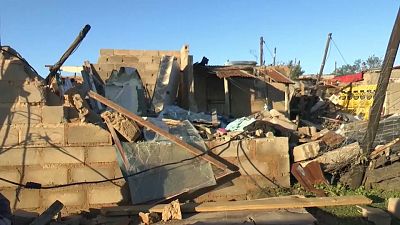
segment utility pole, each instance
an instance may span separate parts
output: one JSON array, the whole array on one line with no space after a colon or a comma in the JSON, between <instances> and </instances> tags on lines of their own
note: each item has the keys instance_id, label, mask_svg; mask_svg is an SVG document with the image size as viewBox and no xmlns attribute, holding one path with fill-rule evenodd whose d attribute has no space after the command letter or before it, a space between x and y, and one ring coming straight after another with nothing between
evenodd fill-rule
<instances>
[{"instance_id":1,"label":"utility pole","mask_svg":"<svg viewBox=\"0 0 400 225\"><path fill-rule=\"evenodd\" d=\"M262 36L260 38L260 66L263 66L264 63L263 58L263 50L264 40Z\"/></svg>"},{"instance_id":2,"label":"utility pole","mask_svg":"<svg viewBox=\"0 0 400 225\"><path fill-rule=\"evenodd\" d=\"M323 59L323 61L322 61L319 73L317 77L317 87L323 72L325 64L328 51L329 47L332 34L333 33L328 33L328 37L325 48Z\"/></svg>"},{"instance_id":3,"label":"utility pole","mask_svg":"<svg viewBox=\"0 0 400 225\"><path fill-rule=\"evenodd\" d=\"M273 62L273 66L277 65L276 64L276 46L274 49Z\"/></svg>"},{"instance_id":4,"label":"utility pole","mask_svg":"<svg viewBox=\"0 0 400 225\"><path fill-rule=\"evenodd\" d=\"M366 134L365 135L361 146L365 154L369 154L371 150L376 134L378 128L381 115L386 94L386 92L389 81L393 66L399 46L400 40L400 7L398 12L388 44L380 75L378 81L375 94L373 103L370 112Z\"/></svg>"}]
</instances>

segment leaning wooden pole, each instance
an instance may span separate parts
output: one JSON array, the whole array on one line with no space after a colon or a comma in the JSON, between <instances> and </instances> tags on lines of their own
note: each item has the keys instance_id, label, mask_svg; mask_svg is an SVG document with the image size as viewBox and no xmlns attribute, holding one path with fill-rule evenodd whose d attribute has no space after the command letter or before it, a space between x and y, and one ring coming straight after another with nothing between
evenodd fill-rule
<instances>
[{"instance_id":1,"label":"leaning wooden pole","mask_svg":"<svg viewBox=\"0 0 400 225\"><path fill-rule=\"evenodd\" d=\"M324 52L323 61L322 61L319 73L317 77L317 87L318 85L319 80L320 82L321 76L322 76L326 61L327 57L327 55L329 48L330 42L332 35L332 33L328 33L328 36Z\"/></svg>"},{"instance_id":2,"label":"leaning wooden pole","mask_svg":"<svg viewBox=\"0 0 400 225\"><path fill-rule=\"evenodd\" d=\"M389 41L378 82L375 94L374 99L370 112L368 124L367 131L365 135L361 146L365 154L369 154L372 149L372 146L377 132L385 98L387 88L394 63L398 49L400 41L400 7L398 12L391 35Z\"/></svg>"}]
</instances>

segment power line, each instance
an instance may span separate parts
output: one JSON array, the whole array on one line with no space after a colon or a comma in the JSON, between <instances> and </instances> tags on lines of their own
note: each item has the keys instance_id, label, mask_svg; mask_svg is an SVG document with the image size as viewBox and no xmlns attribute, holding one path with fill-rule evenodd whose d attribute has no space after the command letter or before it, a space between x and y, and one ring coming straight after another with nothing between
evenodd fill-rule
<instances>
[{"instance_id":1,"label":"power line","mask_svg":"<svg viewBox=\"0 0 400 225\"><path fill-rule=\"evenodd\" d=\"M345 64L348 64L340 50L335 42L331 36L331 40L335 47L338 51L341 57Z\"/></svg>"}]
</instances>

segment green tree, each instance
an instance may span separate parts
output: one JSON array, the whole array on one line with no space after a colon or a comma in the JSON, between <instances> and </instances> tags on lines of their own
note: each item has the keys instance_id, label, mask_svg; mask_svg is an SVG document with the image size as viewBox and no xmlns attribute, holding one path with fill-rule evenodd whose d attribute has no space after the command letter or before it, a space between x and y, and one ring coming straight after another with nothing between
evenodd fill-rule
<instances>
[{"instance_id":1,"label":"green tree","mask_svg":"<svg viewBox=\"0 0 400 225\"><path fill-rule=\"evenodd\" d=\"M348 64L343 65L335 70L333 74L340 76L341 75L351 74L360 72L364 70L377 69L381 68L382 64L382 59L374 55L371 56L369 56L366 60L356 59L352 65Z\"/></svg>"},{"instance_id":2,"label":"green tree","mask_svg":"<svg viewBox=\"0 0 400 225\"><path fill-rule=\"evenodd\" d=\"M367 69L380 69L382 65L382 59L374 55L370 56L368 58L365 62L365 63L367 67Z\"/></svg>"},{"instance_id":3,"label":"green tree","mask_svg":"<svg viewBox=\"0 0 400 225\"><path fill-rule=\"evenodd\" d=\"M291 59L287 65L289 67L290 71L290 78L293 79L298 79L303 73L304 75L304 72L306 71L302 70L302 68L300 64L300 60L296 65Z\"/></svg>"}]
</instances>

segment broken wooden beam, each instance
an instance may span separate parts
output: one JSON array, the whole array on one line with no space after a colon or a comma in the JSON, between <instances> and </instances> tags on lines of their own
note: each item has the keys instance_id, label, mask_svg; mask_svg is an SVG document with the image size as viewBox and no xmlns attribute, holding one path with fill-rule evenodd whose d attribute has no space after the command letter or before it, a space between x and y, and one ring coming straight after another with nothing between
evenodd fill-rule
<instances>
[{"instance_id":1,"label":"broken wooden beam","mask_svg":"<svg viewBox=\"0 0 400 225\"><path fill-rule=\"evenodd\" d=\"M267 210L276 209L295 208L318 207L350 205L358 205L371 204L372 200L364 196L341 196L337 197L328 197L306 198L293 198L281 197L240 201L218 202L194 203L187 203L181 204L181 212L184 213L209 212L230 211L251 210ZM101 209L101 214L108 216L118 216L135 215L144 211L161 213L167 204L161 204L157 205L142 205L128 206L106 207Z\"/></svg>"},{"instance_id":2,"label":"broken wooden beam","mask_svg":"<svg viewBox=\"0 0 400 225\"><path fill-rule=\"evenodd\" d=\"M60 201L56 200L53 204L34 220L30 225L45 225L50 223L50 222L53 218L56 215L61 211L64 206Z\"/></svg>"},{"instance_id":3,"label":"broken wooden beam","mask_svg":"<svg viewBox=\"0 0 400 225\"><path fill-rule=\"evenodd\" d=\"M194 147L188 144L177 137L158 127L152 123L143 119L142 117L138 116L121 106L92 91L87 92L90 97L98 101L116 111L122 114L138 123L138 124L147 128L165 137L174 143L182 147L189 152L196 156L198 156L209 162L219 168L225 170L229 170L228 166L207 154L201 150Z\"/></svg>"},{"instance_id":4,"label":"broken wooden beam","mask_svg":"<svg viewBox=\"0 0 400 225\"><path fill-rule=\"evenodd\" d=\"M128 171L130 167L129 161L124 151L120 140L115 130L110 121L106 119L105 122L107 126L114 141L114 143L117 149L121 156L123 163L125 167L125 170Z\"/></svg>"}]
</instances>

